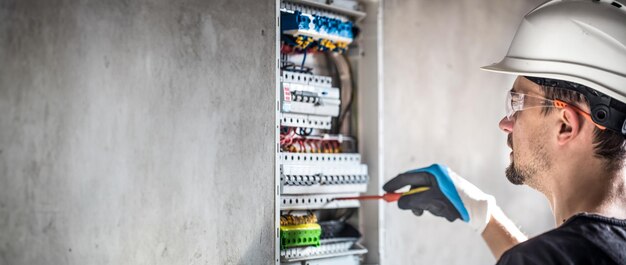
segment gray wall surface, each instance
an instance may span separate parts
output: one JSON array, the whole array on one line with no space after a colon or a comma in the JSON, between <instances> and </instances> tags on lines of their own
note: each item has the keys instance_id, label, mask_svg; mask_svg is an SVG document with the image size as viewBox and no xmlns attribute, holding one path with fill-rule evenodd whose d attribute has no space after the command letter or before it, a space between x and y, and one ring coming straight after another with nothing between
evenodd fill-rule
<instances>
[{"instance_id":1,"label":"gray wall surface","mask_svg":"<svg viewBox=\"0 0 626 265\"><path fill-rule=\"evenodd\" d=\"M0 3L0 264L264 264L273 260L274 232L274 149L275 1L186 0L124 1L4 1Z\"/></svg>"},{"instance_id":2,"label":"gray wall surface","mask_svg":"<svg viewBox=\"0 0 626 265\"><path fill-rule=\"evenodd\" d=\"M527 234L535 235L555 225L547 202L541 194L526 187L512 185L505 179L504 170L509 162L506 134L499 130L498 123L504 114L504 94L511 86L514 77L480 71L478 67L499 61L505 54L516 29L524 14L544 0L487 0L451 0L425 1L385 0L384 5L384 78L385 134L384 138L385 178L389 179L400 172L437 162L445 164L486 192L494 195L502 208ZM481 237L460 221L449 223L444 219L427 214L418 218L409 211L401 211L392 203L385 208L386 235L384 240L386 264L492 264L496 262Z\"/></svg>"}]
</instances>

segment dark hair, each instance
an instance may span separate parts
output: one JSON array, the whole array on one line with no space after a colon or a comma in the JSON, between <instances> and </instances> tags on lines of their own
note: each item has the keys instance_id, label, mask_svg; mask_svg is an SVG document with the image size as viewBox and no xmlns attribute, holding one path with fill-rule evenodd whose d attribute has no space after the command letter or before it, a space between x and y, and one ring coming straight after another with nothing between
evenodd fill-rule
<instances>
[{"instance_id":1,"label":"dark hair","mask_svg":"<svg viewBox=\"0 0 626 265\"><path fill-rule=\"evenodd\" d=\"M626 138L619 133L609 129L601 130L595 126L594 131L594 137L593 142L594 146L595 156L604 160L607 168L610 172L614 172L623 167L626 153ZM581 94L575 91L563 88L541 85L541 86L546 98L553 99L557 99L580 106L589 106L587 99ZM544 115L548 115L554 108L543 108Z\"/></svg>"}]
</instances>

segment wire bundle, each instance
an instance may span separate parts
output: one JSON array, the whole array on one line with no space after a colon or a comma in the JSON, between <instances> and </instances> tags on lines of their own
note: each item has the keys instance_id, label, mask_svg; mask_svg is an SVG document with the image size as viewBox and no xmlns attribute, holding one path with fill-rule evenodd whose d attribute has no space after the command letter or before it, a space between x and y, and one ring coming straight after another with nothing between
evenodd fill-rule
<instances>
[{"instance_id":1,"label":"wire bundle","mask_svg":"<svg viewBox=\"0 0 626 265\"><path fill-rule=\"evenodd\" d=\"M323 39L315 40L311 37L300 35L297 36L283 35L284 44L294 47L296 49L305 50L309 49L315 51L329 51L339 53L345 53L348 48L348 43L344 42L338 42L327 39Z\"/></svg>"},{"instance_id":2,"label":"wire bundle","mask_svg":"<svg viewBox=\"0 0 626 265\"><path fill-rule=\"evenodd\" d=\"M303 216L296 216L289 214L280 216L280 225L283 226L301 225L306 224L313 224L318 222L317 218L315 214L311 213L308 214Z\"/></svg>"},{"instance_id":3,"label":"wire bundle","mask_svg":"<svg viewBox=\"0 0 626 265\"><path fill-rule=\"evenodd\" d=\"M280 142L281 150L283 151L299 153L341 153L342 150L340 141L335 139L326 139L322 136L311 136L312 130L311 128L293 128L287 128L286 132L280 134Z\"/></svg>"}]
</instances>

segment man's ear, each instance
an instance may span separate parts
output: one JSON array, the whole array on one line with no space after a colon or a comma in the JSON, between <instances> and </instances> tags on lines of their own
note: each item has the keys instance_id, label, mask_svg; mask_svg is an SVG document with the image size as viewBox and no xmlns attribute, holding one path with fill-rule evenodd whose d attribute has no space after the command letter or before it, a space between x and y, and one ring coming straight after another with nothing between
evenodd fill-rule
<instances>
[{"instance_id":1,"label":"man's ear","mask_svg":"<svg viewBox=\"0 0 626 265\"><path fill-rule=\"evenodd\" d=\"M563 145L577 137L580 131L581 127L581 121L575 110L574 110L569 106L559 110L559 122L560 126L559 131L557 137L557 142L559 145Z\"/></svg>"}]
</instances>

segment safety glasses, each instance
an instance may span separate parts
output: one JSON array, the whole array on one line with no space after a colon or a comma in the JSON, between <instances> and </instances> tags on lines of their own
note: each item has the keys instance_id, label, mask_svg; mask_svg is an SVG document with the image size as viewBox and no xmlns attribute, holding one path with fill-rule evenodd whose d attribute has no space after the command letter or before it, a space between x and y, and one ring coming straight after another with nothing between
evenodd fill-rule
<instances>
[{"instance_id":1,"label":"safety glasses","mask_svg":"<svg viewBox=\"0 0 626 265\"><path fill-rule=\"evenodd\" d=\"M520 111L533 108L548 107L554 107L560 109L570 106L574 110L583 116L583 117L591 122L601 130L607 129L605 127L597 124L593 121L590 114L573 105L567 103L558 99L554 99L554 100L543 97L509 91L506 98L506 116L508 120L513 121L515 120L515 114Z\"/></svg>"}]
</instances>

